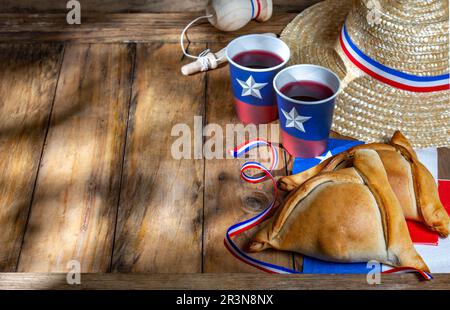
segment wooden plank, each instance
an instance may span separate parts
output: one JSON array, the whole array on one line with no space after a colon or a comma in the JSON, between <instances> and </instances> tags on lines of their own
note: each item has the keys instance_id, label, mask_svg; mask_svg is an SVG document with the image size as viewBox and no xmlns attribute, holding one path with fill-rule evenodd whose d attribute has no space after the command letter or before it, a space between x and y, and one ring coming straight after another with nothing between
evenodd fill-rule
<instances>
[{"instance_id":1,"label":"wooden plank","mask_svg":"<svg viewBox=\"0 0 450 310\"><path fill-rule=\"evenodd\" d=\"M231 225L249 218L264 210L270 201L273 189L272 183L268 181L255 185L250 184L240 179L239 173L240 165L247 159L239 159L233 160L228 157L228 159L221 159L205 160L205 219L204 224L205 228L204 237L204 272L261 272L256 269L246 265L236 259L224 248L223 241L226 230ZM222 129L223 133L229 135L230 131L226 132L227 125L241 124L235 115L229 76L227 72L228 68L224 67L213 71L208 72L207 95L207 123L217 125ZM253 256L264 260L292 268L292 255L279 252L266 251ZM245 136L243 128L239 132L244 135L223 145L223 156L226 156L226 151L250 138ZM249 240L256 230L254 229L236 238L237 243L244 249ZM267 150L261 149L260 154L253 154L260 156L261 161L268 166L269 157ZM284 155L280 153L280 170L276 171L275 175L285 174L284 161ZM259 132L263 138L271 138L272 134L269 130L265 135L264 130ZM213 44L212 49L217 49L219 46Z\"/></svg>"},{"instance_id":2,"label":"wooden plank","mask_svg":"<svg viewBox=\"0 0 450 310\"><path fill-rule=\"evenodd\" d=\"M327 290L381 290L392 289L401 290L405 289L422 290L429 290L448 289L450 284L450 274L433 274L434 279L430 281L420 281L415 274L382 275L380 285L367 285L366 275L313 275L301 274L295 275L239 274L222 274L218 276L214 274L123 274L119 273L101 274L81 274L81 285L67 285L66 274L22 273L2 273L0 277L0 289L25 289L29 290L46 289L73 290L87 289L128 290L251 290L300 290L304 289Z\"/></svg>"},{"instance_id":3,"label":"wooden plank","mask_svg":"<svg viewBox=\"0 0 450 310\"><path fill-rule=\"evenodd\" d=\"M60 45L8 45L0 45L0 62L2 66L0 77L0 226L2 230L0 237L0 271L15 271L24 233L41 154L56 87L63 49Z\"/></svg>"},{"instance_id":4,"label":"wooden plank","mask_svg":"<svg viewBox=\"0 0 450 310\"><path fill-rule=\"evenodd\" d=\"M186 0L182 1L178 0L130 0L126 1L120 0L91 0L87 1L80 1L83 12L117 13L124 12L182 12L191 11L200 12L204 10L207 0ZM2 0L0 7L0 12L16 13L21 12L35 13L66 12L66 5L68 1L54 0L49 0L37 2L34 0ZM291 9L299 9L317 2L321 0L273 0L274 6L282 6Z\"/></svg>"},{"instance_id":5,"label":"wooden plank","mask_svg":"<svg viewBox=\"0 0 450 310\"><path fill-rule=\"evenodd\" d=\"M186 0L182 1L176 0L129 0L125 1L121 0L91 0L87 1L80 1L81 5L82 13L87 12L112 13L125 12L173 12L196 11L201 11L205 6L207 0ZM54 0L48 0L38 3L33 0L2 0L0 7L0 12L16 13L21 12L35 13L68 12L66 5L68 1Z\"/></svg>"},{"instance_id":6,"label":"wooden plank","mask_svg":"<svg viewBox=\"0 0 450 310\"><path fill-rule=\"evenodd\" d=\"M183 159L179 160L172 157L171 146L176 138L171 136L173 126L177 124L185 124L193 129L194 116L204 114L204 73L189 77L183 77L180 73L179 48L177 44L156 44L138 45L136 69L128 135L115 247L114 251L113 266L114 271L127 272L165 272L176 273L201 271L201 249L203 198L203 160ZM191 53L198 53L206 47L202 44L194 47Z\"/></svg>"},{"instance_id":7,"label":"wooden plank","mask_svg":"<svg viewBox=\"0 0 450 310\"><path fill-rule=\"evenodd\" d=\"M450 148L439 148L438 151L438 176L441 180L442 179L450 180Z\"/></svg>"},{"instance_id":8,"label":"wooden plank","mask_svg":"<svg viewBox=\"0 0 450 310\"><path fill-rule=\"evenodd\" d=\"M0 61L3 65L0 80L0 168L1 173L0 190L0 224L4 232L0 237L0 245L2 249L0 256L0 270L14 270L16 266L33 189L54 94L59 70L62 46L1 45L0 50Z\"/></svg>"},{"instance_id":9,"label":"wooden plank","mask_svg":"<svg viewBox=\"0 0 450 310\"><path fill-rule=\"evenodd\" d=\"M188 13L166 13L162 14L150 13L122 14L83 14L82 25L67 25L65 14L0 14L0 42L50 42L103 43L132 42L179 42L180 31L193 19L199 16L199 13ZM240 35L251 33L262 33L273 32L279 34L298 13L292 13L278 12L266 23L251 22L239 31L223 33L212 26L207 22L198 24L189 31L189 37L192 42L220 42L225 43Z\"/></svg>"},{"instance_id":10,"label":"wooden plank","mask_svg":"<svg viewBox=\"0 0 450 310\"><path fill-rule=\"evenodd\" d=\"M117 207L130 94L134 47L125 45L77 45L67 46L54 105L50 127L43 155L30 217L20 258L18 270L24 272L60 272L68 270L67 263L72 260L79 260L82 272L104 272L109 270L111 258Z\"/></svg>"}]
</instances>

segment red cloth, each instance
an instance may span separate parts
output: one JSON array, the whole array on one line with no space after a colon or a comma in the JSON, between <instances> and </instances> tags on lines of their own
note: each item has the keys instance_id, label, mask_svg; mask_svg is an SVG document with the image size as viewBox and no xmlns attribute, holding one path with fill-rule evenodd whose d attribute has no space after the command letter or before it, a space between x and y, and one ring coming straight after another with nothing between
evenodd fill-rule
<instances>
[{"instance_id":1,"label":"red cloth","mask_svg":"<svg viewBox=\"0 0 450 310\"><path fill-rule=\"evenodd\" d=\"M407 221L408 228L413 242L417 244L435 245L436 247L438 244L438 234L426 228L424 224L412 221ZM439 180L438 184L438 188L441 201L449 214L450 214L450 180Z\"/></svg>"}]
</instances>

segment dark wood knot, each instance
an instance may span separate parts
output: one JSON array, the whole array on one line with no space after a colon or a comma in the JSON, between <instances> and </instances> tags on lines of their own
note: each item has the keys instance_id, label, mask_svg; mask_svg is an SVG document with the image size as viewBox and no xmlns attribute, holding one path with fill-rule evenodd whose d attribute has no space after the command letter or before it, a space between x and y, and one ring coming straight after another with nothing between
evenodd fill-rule
<instances>
[{"instance_id":1,"label":"dark wood knot","mask_svg":"<svg viewBox=\"0 0 450 310\"><path fill-rule=\"evenodd\" d=\"M263 211L267 207L271 200L271 199L270 195L265 192L261 191L255 191L249 195L242 197L242 204L245 211L251 213L259 213Z\"/></svg>"}]
</instances>

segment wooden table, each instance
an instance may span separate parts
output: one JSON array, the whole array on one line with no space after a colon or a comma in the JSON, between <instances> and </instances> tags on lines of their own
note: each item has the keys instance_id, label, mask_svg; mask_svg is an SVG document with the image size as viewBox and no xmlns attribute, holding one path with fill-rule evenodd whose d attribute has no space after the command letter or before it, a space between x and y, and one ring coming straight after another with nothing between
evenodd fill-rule
<instances>
[{"instance_id":1,"label":"wooden table","mask_svg":"<svg viewBox=\"0 0 450 310\"><path fill-rule=\"evenodd\" d=\"M187 61L182 56L177 42L179 31L197 13L173 14L114 14L87 17L79 28L66 26L64 15L28 15L0 14L0 206L0 272L0 288L68 288L64 280L72 259L80 262L83 275L82 287L93 288L369 288L363 276L321 276L301 275L289 277L268 276L237 261L225 249L222 242L227 226L254 215L270 198L270 184L249 185L240 180L238 171L242 160L216 159L175 160L169 149L175 139L171 128L182 122L193 128L194 116L200 116L204 125L215 123L223 126L238 123L234 113L227 67L185 78L178 72ZM276 14L271 22L261 25L251 24L236 34L223 34L206 25L199 26L191 35L190 51L195 54L206 48L218 50L234 35L251 32L279 32L297 13ZM450 276L438 275L433 283L420 283L412 274L386 278L381 288L448 288ZM298 266L297 258L288 253L267 252L255 256L291 268ZM441 178L450 178L450 149L439 149L439 173ZM288 157L282 153L282 168L277 171L278 176L286 174ZM251 234L237 240L243 245Z\"/></svg>"}]
</instances>

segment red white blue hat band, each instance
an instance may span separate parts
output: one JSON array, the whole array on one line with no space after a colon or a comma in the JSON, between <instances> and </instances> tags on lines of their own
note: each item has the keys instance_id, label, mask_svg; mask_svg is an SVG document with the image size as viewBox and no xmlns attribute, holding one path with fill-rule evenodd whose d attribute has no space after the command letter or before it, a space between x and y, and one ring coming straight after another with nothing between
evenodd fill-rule
<instances>
[{"instance_id":1,"label":"red white blue hat band","mask_svg":"<svg viewBox=\"0 0 450 310\"><path fill-rule=\"evenodd\" d=\"M419 76L399 71L381 64L360 50L351 39L344 23L340 37L340 44L345 54L352 63L367 74L379 81L399 89L415 92L431 92L445 90L449 90L450 74L446 74L435 76Z\"/></svg>"}]
</instances>

